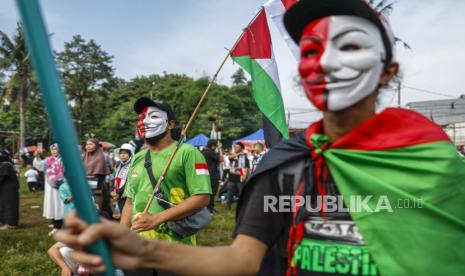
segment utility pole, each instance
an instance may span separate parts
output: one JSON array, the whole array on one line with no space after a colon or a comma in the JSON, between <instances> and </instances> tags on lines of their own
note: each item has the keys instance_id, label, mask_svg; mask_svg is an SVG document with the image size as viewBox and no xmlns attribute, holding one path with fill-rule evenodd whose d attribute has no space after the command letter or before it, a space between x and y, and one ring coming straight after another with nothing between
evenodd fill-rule
<instances>
[{"instance_id":1,"label":"utility pole","mask_svg":"<svg viewBox=\"0 0 465 276\"><path fill-rule=\"evenodd\" d=\"M214 113L215 118L214 120L212 129L214 133L214 137L212 137L212 138L217 140L220 144L221 143L219 135L218 126L217 122L219 121L219 109L218 102L215 102Z\"/></svg>"},{"instance_id":2,"label":"utility pole","mask_svg":"<svg viewBox=\"0 0 465 276\"><path fill-rule=\"evenodd\" d=\"M401 106L401 81L398 82L397 93L398 97L397 102L398 107L400 108Z\"/></svg>"}]
</instances>

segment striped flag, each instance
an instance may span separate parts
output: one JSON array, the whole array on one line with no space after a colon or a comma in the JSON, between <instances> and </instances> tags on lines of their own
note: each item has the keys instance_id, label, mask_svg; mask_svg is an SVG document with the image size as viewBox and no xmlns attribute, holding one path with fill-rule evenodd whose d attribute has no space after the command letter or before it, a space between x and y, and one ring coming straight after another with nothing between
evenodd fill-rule
<instances>
[{"instance_id":1,"label":"striped flag","mask_svg":"<svg viewBox=\"0 0 465 276\"><path fill-rule=\"evenodd\" d=\"M264 5L268 18L273 22L293 54L297 61L300 59L300 52L299 47L290 36L287 32L284 26L283 19L284 14L287 9L291 6L297 2L297 0L270 0Z\"/></svg>"},{"instance_id":2,"label":"striped flag","mask_svg":"<svg viewBox=\"0 0 465 276\"><path fill-rule=\"evenodd\" d=\"M195 168L197 176L198 175L209 175L208 166L206 163L197 163L199 164L195 164Z\"/></svg>"},{"instance_id":3,"label":"striped flag","mask_svg":"<svg viewBox=\"0 0 465 276\"><path fill-rule=\"evenodd\" d=\"M288 127L286 122L284 106L282 98L278 72L276 63L272 49L271 38L268 26L265 10L262 8L259 13L252 22L245 30L240 40L236 46L231 52L231 58L243 68L251 75L252 83L253 95L258 107L263 114L274 126L284 138L288 138Z\"/></svg>"}]
</instances>

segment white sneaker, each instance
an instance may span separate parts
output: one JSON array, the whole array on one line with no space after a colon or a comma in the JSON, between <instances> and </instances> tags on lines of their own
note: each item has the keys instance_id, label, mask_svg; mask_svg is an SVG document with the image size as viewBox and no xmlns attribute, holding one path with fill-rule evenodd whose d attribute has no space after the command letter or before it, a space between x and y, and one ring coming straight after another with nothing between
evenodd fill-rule
<instances>
[{"instance_id":1,"label":"white sneaker","mask_svg":"<svg viewBox=\"0 0 465 276\"><path fill-rule=\"evenodd\" d=\"M48 234L48 236L52 236L57 232L57 228L56 230L55 228L51 230Z\"/></svg>"}]
</instances>

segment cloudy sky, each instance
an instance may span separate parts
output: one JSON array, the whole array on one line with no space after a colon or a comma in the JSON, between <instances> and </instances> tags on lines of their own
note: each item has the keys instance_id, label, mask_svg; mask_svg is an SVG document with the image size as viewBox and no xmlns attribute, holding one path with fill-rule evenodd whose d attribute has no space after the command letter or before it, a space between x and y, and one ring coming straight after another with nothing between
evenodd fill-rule
<instances>
[{"instance_id":1,"label":"cloudy sky","mask_svg":"<svg viewBox=\"0 0 465 276\"><path fill-rule=\"evenodd\" d=\"M140 75L166 72L173 73L184 73L195 78L213 74L227 52L225 48L231 47L243 28L266 0L178 0L174 1L148 0L125 1L121 0L42 0L41 2L49 32L54 34L52 38L53 47L57 50L62 50L64 41L68 41L76 34L80 34L86 39L94 39L106 51L114 56L114 65L117 76L127 79ZM397 57L401 65L404 85L401 100L403 105L409 102L456 97L465 93L465 37L462 32L465 27L465 1L453 0L396 0L394 12L389 16L396 36L407 42L413 48L409 51L398 46ZM275 54L278 63L285 104L295 121L303 120L314 113L305 113L313 108L295 85L296 62L287 47L281 40L277 30L271 25ZM18 17L13 0L0 0L0 29L12 35ZM229 60L219 76L219 83L230 84L230 77L238 67ZM397 99L393 91L385 91L382 100L384 105L397 105Z\"/></svg>"}]
</instances>

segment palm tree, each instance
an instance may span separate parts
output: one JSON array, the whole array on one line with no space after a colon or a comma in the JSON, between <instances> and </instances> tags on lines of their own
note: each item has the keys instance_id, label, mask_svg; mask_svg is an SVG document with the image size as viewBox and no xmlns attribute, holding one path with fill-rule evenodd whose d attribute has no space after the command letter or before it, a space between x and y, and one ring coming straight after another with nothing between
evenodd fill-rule
<instances>
[{"instance_id":1,"label":"palm tree","mask_svg":"<svg viewBox=\"0 0 465 276\"><path fill-rule=\"evenodd\" d=\"M19 108L20 136L20 146L21 148L25 147L25 111L27 99L30 95L31 91L32 77L32 68L30 62L30 57L26 45L22 26L18 22L15 35L11 38L0 30L0 70L4 70L7 80L3 87L0 96L2 99L6 99L11 103L17 103Z\"/></svg>"}]
</instances>

